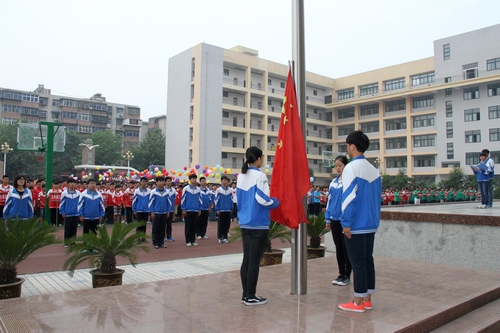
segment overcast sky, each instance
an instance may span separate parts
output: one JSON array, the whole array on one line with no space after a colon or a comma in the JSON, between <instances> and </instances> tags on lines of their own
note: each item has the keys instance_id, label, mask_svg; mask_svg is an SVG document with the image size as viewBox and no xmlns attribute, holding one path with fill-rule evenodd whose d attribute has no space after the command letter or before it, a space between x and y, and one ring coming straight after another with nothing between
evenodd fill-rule
<instances>
[{"instance_id":1,"label":"overcast sky","mask_svg":"<svg viewBox=\"0 0 500 333\"><path fill-rule=\"evenodd\" d=\"M101 93L111 102L141 106L143 119L166 113L168 58L202 42L225 48L241 45L258 50L261 58L285 64L292 58L291 15L292 0L35 0L2 0L0 4L0 30L1 34L0 59L0 87L34 91L38 84L43 84L55 94L89 99L94 93ZM434 40L482 28L500 23L500 0L305 0L306 70L335 78L432 56Z\"/></svg>"}]
</instances>

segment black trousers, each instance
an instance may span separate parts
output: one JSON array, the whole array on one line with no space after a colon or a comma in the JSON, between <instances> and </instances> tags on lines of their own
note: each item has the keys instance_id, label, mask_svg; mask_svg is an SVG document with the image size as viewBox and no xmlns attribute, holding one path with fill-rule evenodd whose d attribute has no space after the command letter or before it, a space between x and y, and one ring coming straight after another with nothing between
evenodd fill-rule
<instances>
[{"instance_id":1,"label":"black trousers","mask_svg":"<svg viewBox=\"0 0 500 333\"><path fill-rule=\"evenodd\" d=\"M195 242L196 238L195 234L196 232L197 225L198 219L198 212L186 212L185 221L185 237L186 243L191 243Z\"/></svg>"},{"instance_id":2,"label":"black trousers","mask_svg":"<svg viewBox=\"0 0 500 333\"><path fill-rule=\"evenodd\" d=\"M125 207L126 222L128 223L132 223L133 222L133 218L132 207Z\"/></svg>"},{"instance_id":3,"label":"black trousers","mask_svg":"<svg viewBox=\"0 0 500 333\"><path fill-rule=\"evenodd\" d=\"M228 232L230 227L231 217L231 212L219 212L218 231L218 239L227 239L228 237Z\"/></svg>"},{"instance_id":4,"label":"black trousers","mask_svg":"<svg viewBox=\"0 0 500 333\"><path fill-rule=\"evenodd\" d=\"M105 208L105 218L108 224L109 223L114 223L114 206L109 206Z\"/></svg>"},{"instance_id":5,"label":"black trousers","mask_svg":"<svg viewBox=\"0 0 500 333\"><path fill-rule=\"evenodd\" d=\"M152 233L153 243L154 246L160 246L164 245L165 230L167 219L167 214L155 214L153 221Z\"/></svg>"},{"instance_id":6,"label":"black trousers","mask_svg":"<svg viewBox=\"0 0 500 333\"><path fill-rule=\"evenodd\" d=\"M86 234L90 232L88 231L92 231L95 235L97 231L97 226L99 222L99 221L97 218L96 220L84 219L83 224L83 233Z\"/></svg>"},{"instance_id":7,"label":"black trousers","mask_svg":"<svg viewBox=\"0 0 500 333\"><path fill-rule=\"evenodd\" d=\"M145 212L138 212L136 213L137 221L139 222L143 222L144 224L144 225L137 228L136 229L136 233L142 232L142 233L146 234L146 227L149 217L149 213Z\"/></svg>"},{"instance_id":8,"label":"black trousers","mask_svg":"<svg viewBox=\"0 0 500 333\"><path fill-rule=\"evenodd\" d=\"M198 220L197 235L202 237L206 235L206 232L208 223L209 211L207 210L202 210Z\"/></svg>"},{"instance_id":9,"label":"black trousers","mask_svg":"<svg viewBox=\"0 0 500 333\"><path fill-rule=\"evenodd\" d=\"M368 294L373 294L375 290L375 269L373 256L374 240L375 233L368 234L352 234L351 238L349 239L344 235L349 258L353 269L354 289L354 297L367 297Z\"/></svg>"},{"instance_id":10,"label":"black trousers","mask_svg":"<svg viewBox=\"0 0 500 333\"><path fill-rule=\"evenodd\" d=\"M77 233L77 229L79 220L79 216L66 216L64 220L64 240L66 241L74 237L76 237ZM68 245L70 244L66 244L64 245Z\"/></svg>"},{"instance_id":11,"label":"black trousers","mask_svg":"<svg viewBox=\"0 0 500 333\"><path fill-rule=\"evenodd\" d=\"M259 275L260 263L267 241L269 230L264 230L246 229L242 228L241 230L243 243L243 258L240 270L240 274L244 297L253 297L255 294Z\"/></svg>"},{"instance_id":12,"label":"black trousers","mask_svg":"<svg viewBox=\"0 0 500 333\"><path fill-rule=\"evenodd\" d=\"M352 270L351 266L347 252L344 235L343 234L343 229L340 221L336 221L332 220L330 224L330 227L333 239L336 249L336 257L339 271L339 275L347 277L350 277Z\"/></svg>"},{"instance_id":13,"label":"black trousers","mask_svg":"<svg viewBox=\"0 0 500 333\"><path fill-rule=\"evenodd\" d=\"M172 238L172 223L174 215L173 211L172 213L171 211L166 221L166 237L168 238Z\"/></svg>"},{"instance_id":14,"label":"black trousers","mask_svg":"<svg viewBox=\"0 0 500 333\"><path fill-rule=\"evenodd\" d=\"M59 209L57 208L50 208L51 224L55 226L62 223L63 220L59 213Z\"/></svg>"}]
</instances>

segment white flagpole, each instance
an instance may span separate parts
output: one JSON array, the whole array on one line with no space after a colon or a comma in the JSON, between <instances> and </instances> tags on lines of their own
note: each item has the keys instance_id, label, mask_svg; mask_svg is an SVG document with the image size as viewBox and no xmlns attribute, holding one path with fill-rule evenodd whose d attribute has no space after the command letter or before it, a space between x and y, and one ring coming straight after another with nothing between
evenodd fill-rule
<instances>
[{"instance_id":1,"label":"white flagpole","mask_svg":"<svg viewBox=\"0 0 500 333\"><path fill-rule=\"evenodd\" d=\"M304 142L306 142L306 123L305 72L304 20L304 0L292 0L292 57L294 65L293 72L297 96L297 102L302 128ZM292 240L291 247L292 251L291 272L291 294L303 295L307 293L307 223L300 223L298 230L292 229ZM304 210L306 202L304 197Z\"/></svg>"}]
</instances>

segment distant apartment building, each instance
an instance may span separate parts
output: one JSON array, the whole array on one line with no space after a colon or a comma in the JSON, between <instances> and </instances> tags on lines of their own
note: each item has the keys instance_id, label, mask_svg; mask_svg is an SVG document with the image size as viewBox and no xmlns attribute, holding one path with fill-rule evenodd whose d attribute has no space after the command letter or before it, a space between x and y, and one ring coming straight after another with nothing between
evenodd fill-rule
<instances>
[{"instance_id":1,"label":"distant apartment building","mask_svg":"<svg viewBox=\"0 0 500 333\"><path fill-rule=\"evenodd\" d=\"M257 146L264 150L265 158L264 166L273 167L283 99L288 70L287 66L259 58L256 50L238 46L229 50L206 44L200 44L169 59L168 90L166 132L166 166L170 169L176 169L197 164L211 166L218 165L239 172L244 161L246 149L251 146ZM333 139L332 110L325 105L331 98L334 79L308 72L306 76L307 102L307 147L309 164L317 176L330 177L331 169L322 166L322 151L332 151Z\"/></svg>"},{"instance_id":2,"label":"distant apartment building","mask_svg":"<svg viewBox=\"0 0 500 333\"><path fill-rule=\"evenodd\" d=\"M307 155L310 166L319 182L327 183L331 176L331 170L322 164L324 152L343 153L347 151L345 137L354 130L360 129L370 137L371 145L365 156L384 173L395 176L401 168L411 177L438 182L447 177L452 166L461 166L466 174L472 174L468 165L478 163L480 150L488 148L495 163L500 163L500 42L500 24L482 29L434 41L434 56L419 60L335 79L306 72L306 89ZM228 50L205 44L200 44L169 59L166 137L166 164L170 169L185 166L218 164L237 171L242 165L246 148L255 144L263 149L268 164L272 169L287 71L287 66L259 58L257 51L239 46Z\"/></svg>"},{"instance_id":3,"label":"distant apartment building","mask_svg":"<svg viewBox=\"0 0 500 333\"><path fill-rule=\"evenodd\" d=\"M83 99L54 95L43 84L33 91L24 91L6 88L0 88L0 116L2 124L10 124L22 121L33 123L41 121L59 121L71 131L81 134L89 134L97 131L112 130L123 137L123 149L126 150L139 143L142 123L140 116L141 109L137 106L107 102L105 97L100 94L96 94L88 99Z\"/></svg>"}]
</instances>

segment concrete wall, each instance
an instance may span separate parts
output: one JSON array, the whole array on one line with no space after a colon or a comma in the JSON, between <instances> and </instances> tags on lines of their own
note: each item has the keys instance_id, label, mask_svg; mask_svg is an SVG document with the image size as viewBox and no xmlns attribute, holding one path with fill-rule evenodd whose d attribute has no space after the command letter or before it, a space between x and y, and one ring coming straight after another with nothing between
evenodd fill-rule
<instances>
[{"instance_id":1,"label":"concrete wall","mask_svg":"<svg viewBox=\"0 0 500 333\"><path fill-rule=\"evenodd\" d=\"M375 239L374 255L428 263L449 265L485 271L500 272L500 261L499 257L500 251L500 227L456 224L444 224L440 223L382 220ZM336 252L331 234L326 234L324 243L328 251Z\"/></svg>"}]
</instances>

